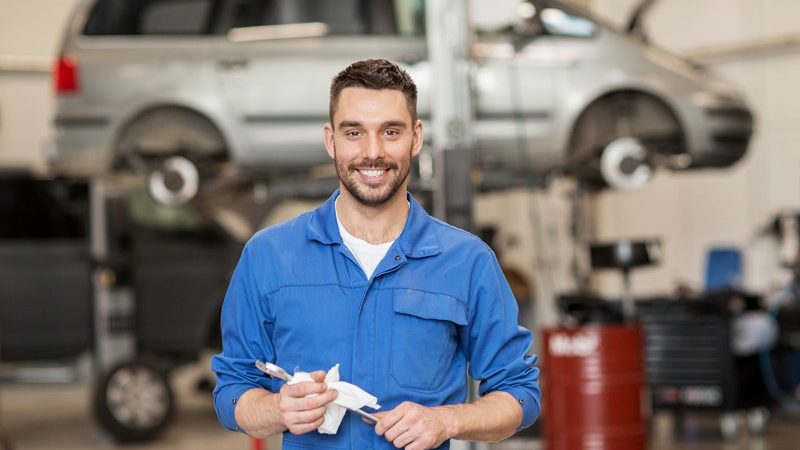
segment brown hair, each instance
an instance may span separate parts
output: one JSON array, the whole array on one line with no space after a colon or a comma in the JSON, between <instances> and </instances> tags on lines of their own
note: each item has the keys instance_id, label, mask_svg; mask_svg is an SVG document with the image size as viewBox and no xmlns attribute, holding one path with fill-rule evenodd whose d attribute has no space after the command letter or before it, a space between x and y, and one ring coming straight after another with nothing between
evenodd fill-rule
<instances>
[{"instance_id":1,"label":"brown hair","mask_svg":"<svg viewBox=\"0 0 800 450\"><path fill-rule=\"evenodd\" d=\"M417 99L417 87L408 73L397 65L385 59L368 59L355 62L337 74L332 81L330 89L329 114L331 126L336 126L333 122L333 117L340 94L347 87L357 87L377 90L386 89L399 90L404 94L412 121L412 125L417 119L416 103Z\"/></svg>"}]
</instances>

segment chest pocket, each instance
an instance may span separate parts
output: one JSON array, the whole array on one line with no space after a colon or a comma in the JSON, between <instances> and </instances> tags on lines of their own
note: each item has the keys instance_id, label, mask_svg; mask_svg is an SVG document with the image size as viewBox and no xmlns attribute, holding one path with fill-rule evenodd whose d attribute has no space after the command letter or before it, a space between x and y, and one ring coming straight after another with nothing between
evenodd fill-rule
<instances>
[{"instance_id":1,"label":"chest pocket","mask_svg":"<svg viewBox=\"0 0 800 450\"><path fill-rule=\"evenodd\" d=\"M467 325L466 306L455 298L442 294L435 294L412 290L398 290L394 292L393 305L394 311L391 362L392 360L392 376L398 385L412 389L433 390L440 387L458 349L458 331L456 325Z\"/></svg>"}]
</instances>

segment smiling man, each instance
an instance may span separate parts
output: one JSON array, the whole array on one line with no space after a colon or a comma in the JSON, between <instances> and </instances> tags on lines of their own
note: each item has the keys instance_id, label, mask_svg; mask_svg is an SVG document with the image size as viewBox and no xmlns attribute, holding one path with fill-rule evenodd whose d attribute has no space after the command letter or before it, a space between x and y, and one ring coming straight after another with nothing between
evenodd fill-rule
<instances>
[{"instance_id":1,"label":"smiling man","mask_svg":"<svg viewBox=\"0 0 800 450\"><path fill-rule=\"evenodd\" d=\"M385 59L354 62L332 80L330 100L330 122L324 126L324 144L335 164L341 186L323 205L292 220L258 232L245 247L225 298L222 317L223 351L211 361L218 380L213 399L222 425L258 438L284 432L283 449L411 449L448 448L450 438L489 441L498 441L533 423L539 412L540 395L535 357L528 354L532 341L531 333L517 324L517 306L493 252L478 238L429 216L406 190L411 163L422 147L424 130L416 112L416 87L407 72ZM319 434L326 407L338 394L323 383L324 371L339 363L342 381L350 382L375 395L382 406L378 424L369 424L349 413L335 434ZM253 366L259 358L289 369L311 371L312 381L289 385L266 377ZM466 371L479 382L480 399L466 404Z\"/></svg>"}]
</instances>

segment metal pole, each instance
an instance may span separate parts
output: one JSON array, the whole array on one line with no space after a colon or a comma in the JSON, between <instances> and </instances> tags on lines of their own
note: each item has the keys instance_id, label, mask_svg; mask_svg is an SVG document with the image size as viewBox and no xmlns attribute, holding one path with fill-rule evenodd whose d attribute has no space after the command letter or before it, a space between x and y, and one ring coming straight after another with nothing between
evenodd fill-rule
<instances>
[{"instance_id":1,"label":"metal pole","mask_svg":"<svg viewBox=\"0 0 800 450\"><path fill-rule=\"evenodd\" d=\"M120 284L112 263L112 248L109 238L110 233L108 203L111 198L120 195L119 191L113 187L108 180L94 179L90 183L90 248L95 265L92 275L93 288L94 356L94 374L102 373L118 362L132 359L136 353L135 339L133 327L135 309L133 293L131 289Z\"/></svg>"},{"instance_id":2,"label":"metal pole","mask_svg":"<svg viewBox=\"0 0 800 450\"><path fill-rule=\"evenodd\" d=\"M430 56L432 87L431 91L433 148L435 179L434 202L434 215L460 228L468 230L472 227L472 199L473 185L471 181L473 136L471 132L473 111L470 84L470 38L467 7L467 2L460 0L431 0L426 3L427 25L427 38Z\"/></svg>"},{"instance_id":3,"label":"metal pole","mask_svg":"<svg viewBox=\"0 0 800 450\"><path fill-rule=\"evenodd\" d=\"M474 187L471 181L473 137L471 132L473 111L470 77L470 38L467 2L462 0L428 0L426 6L428 51L431 65L431 75L432 137L435 179L433 197L434 215L461 229L472 230L472 199ZM452 441L451 446L454 450L473 449L487 446L465 441ZM475 381L469 380L469 397L474 400L477 391Z\"/></svg>"}]
</instances>

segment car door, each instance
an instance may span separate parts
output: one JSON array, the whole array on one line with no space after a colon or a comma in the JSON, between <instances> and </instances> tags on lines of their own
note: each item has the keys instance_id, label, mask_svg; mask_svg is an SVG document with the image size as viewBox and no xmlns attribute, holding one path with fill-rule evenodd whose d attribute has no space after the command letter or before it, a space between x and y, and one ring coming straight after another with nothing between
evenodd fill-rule
<instances>
[{"instance_id":1,"label":"car door","mask_svg":"<svg viewBox=\"0 0 800 450\"><path fill-rule=\"evenodd\" d=\"M404 63L415 77L420 68L416 65L426 57L424 37L414 31L420 28L412 13L410 17L391 0L346 0L335 2L324 0L234 0L231 5L231 26L216 52L216 74L226 107L244 144L236 159L244 166L285 171L330 162L322 143L322 126L328 119L328 99L331 80L340 71L354 61L365 58L385 58Z\"/></svg>"},{"instance_id":2,"label":"car door","mask_svg":"<svg viewBox=\"0 0 800 450\"><path fill-rule=\"evenodd\" d=\"M529 8L521 7L517 0L499 0L490 5L474 2L471 9L471 16L476 38L473 47L475 74L476 137L478 146L477 159L483 168L498 168L528 171L534 169L541 170L557 162L559 149L553 144L556 133L559 96L556 87L556 74L561 63L553 38L542 31L536 16L538 12L535 3L526 3Z\"/></svg>"}]
</instances>

